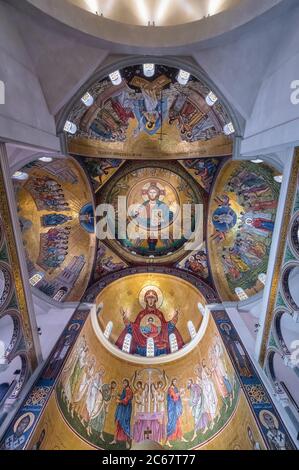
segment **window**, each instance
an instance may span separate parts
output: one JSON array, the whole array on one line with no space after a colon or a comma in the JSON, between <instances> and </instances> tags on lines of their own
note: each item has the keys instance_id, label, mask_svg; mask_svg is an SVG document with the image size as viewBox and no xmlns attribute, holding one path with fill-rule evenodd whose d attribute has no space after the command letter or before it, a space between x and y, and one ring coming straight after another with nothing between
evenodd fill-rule
<instances>
[{"instance_id":1,"label":"window","mask_svg":"<svg viewBox=\"0 0 299 470\"><path fill-rule=\"evenodd\" d=\"M59 290L54 297L54 300L58 302L62 301L62 300L66 294L67 293L67 289L65 288L63 288Z\"/></svg>"},{"instance_id":2,"label":"window","mask_svg":"<svg viewBox=\"0 0 299 470\"><path fill-rule=\"evenodd\" d=\"M147 343L146 356L149 357L154 357L155 355L154 339L153 338L149 338L147 339Z\"/></svg>"},{"instance_id":3,"label":"window","mask_svg":"<svg viewBox=\"0 0 299 470\"><path fill-rule=\"evenodd\" d=\"M40 273L37 273L35 274L31 277L29 281L31 285L32 286L34 287L35 286L42 280L44 275Z\"/></svg>"},{"instance_id":4,"label":"window","mask_svg":"<svg viewBox=\"0 0 299 470\"><path fill-rule=\"evenodd\" d=\"M246 300L248 299L248 295L246 293L243 288L239 287L238 286L235 290L235 292L241 301Z\"/></svg>"},{"instance_id":5,"label":"window","mask_svg":"<svg viewBox=\"0 0 299 470\"><path fill-rule=\"evenodd\" d=\"M43 156L42 158L41 156L38 160L44 163L51 163L53 161L53 157Z\"/></svg>"},{"instance_id":6,"label":"window","mask_svg":"<svg viewBox=\"0 0 299 470\"><path fill-rule=\"evenodd\" d=\"M130 353L132 339L132 335L129 333L127 333L124 340L122 350L127 353Z\"/></svg>"},{"instance_id":7,"label":"window","mask_svg":"<svg viewBox=\"0 0 299 470\"><path fill-rule=\"evenodd\" d=\"M30 176L26 173L21 171L18 171L14 173L12 177L13 179L23 181L27 180L29 177Z\"/></svg>"},{"instance_id":8,"label":"window","mask_svg":"<svg viewBox=\"0 0 299 470\"><path fill-rule=\"evenodd\" d=\"M258 275L258 279L261 283L265 285L266 281L266 274L264 273L262 273Z\"/></svg>"},{"instance_id":9,"label":"window","mask_svg":"<svg viewBox=\"0 0 299 470\"><path fill-rule=\"evenodd\" d=\"M170 349L171 353L173 353L177 351L178 351L178 345L177 341L176 336L173 332L171 335L170 333L169 339L170 345Z\"/></svg>"},{"instance_id":10,"label":"window","mask_svg":"<svg viewBox=\"0 0 299 470\"><path fill-rule=\"evenodd\" d=\"M121 84L122 80L121 74L120 74L119 70L117 70L110 74L109 75L110 81L111 79L112 84L116 86Z\"/></svg>"},{"instance_id":11,"label":"window","mask_svg":"<svg viewBox=\"0 0 299 470\"><path fill-rule=\"evenodd\" d=\"M179 72L177 79L178 83L182 85L186 85L188 82L190 77L190 73L185 71L181 69Z\"/></svg>"},{"instance_id":12,"label":"window","mask_svg":"<svg viewBox=\"0 0 299 470\"><path fill-rule=\"evenodd\" d=\"M196 335L196 330L194 325L192 321L188 321L187 325L189 333L191 337L191 339L194 339Z\"/></svg>"},{"instance_id":13,"label":"window","mask_svg":"<svg viewBox=\"0 0 299 470\"><path fill-rule=\"evenodd\" d=\"M154 76L155 72L155 64L143 64L143 72L146 77L150 77Z\"/></svg>"},{"instance_id":14,"label":"window","mask_svg":"<svg viewBox=\"0 0 299 470\"><path fill-rule=\"evenodd\" d=\"M73 135L77 132L77 128L76 124L73 123L67 120L64 126L64 131L68 133Z\"/></svg>"},{"instance_id":15,"label":"window","mask_svg":"<svg viewBox=\"0 0 299 470\"><path fill-rule=\"evenodd\" d=\"M81 99L81 100L86 107L88 107L92 106L94 102L94 98L92 97L90 93L86 92L82 98Z\"/></svg>"},{"instance_id":16,"label":"window","mask_svg":"<svg viewBox=\"0 0 299 470\"><path fill-rule=\"evenodd\" d=\"M202 303L198 303L198 307L199 311L202 315L203 317L205 314L205 308L203 304Z\"/></svg>"},{"instance_id":17,"label":"window","mask_svg":"<svg viewBox=\"0 0 299 470\"><path fill-rule=\"evenodd\" d=\"M234 133L235 131L234 127L231 121L230 123L226 124L223 129L225 135L229 136L230 135Z\"/></svg>"},{"instance_id":18,"label":"window","mask_svg":"<svg viewBox=\"0 0 299 470\"><path fill-rule=\"evenodd\" d=\"M113 326L113 322L111 321L109 321L107 325L105 330L104 335L106 339L110 339L109 338L112 332Z\"/></svg>"},{"instance_id":19,"label":"window","mask_svg":"<svg viewBox=\"0 0 299 470\"><path fill-rule=\"evenodd\" d=\"M211 90L207 96L206 95L206 99L205 99L207 104L211 107L218 101L218 98Z\"/></svg>"}]
</instances>

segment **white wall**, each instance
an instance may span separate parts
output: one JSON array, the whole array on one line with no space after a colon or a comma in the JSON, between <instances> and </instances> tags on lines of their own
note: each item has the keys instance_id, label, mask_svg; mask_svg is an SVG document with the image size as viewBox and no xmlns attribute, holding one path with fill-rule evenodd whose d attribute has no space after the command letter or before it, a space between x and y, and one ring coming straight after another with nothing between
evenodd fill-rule
<instances>
[{"instance_id":1,"label":"white wall","mask_svg":"<svg viewBox=\"0 0 299 470\"><path fill-rule=\"evenodd\" d=\"M247 122L245 133L245 140L242 146L242 152L248 152L254 149L273 148L283 145L288 145L299 142L299 105L292 104L290 97L292 91L290 87L293 80L299 80L299 31L298 27L299 17L299 7L292 9L291 14L283 21L279 36L279 43L273 43L273 57L268 67L256 99L252 114Z\"/></svg>"},{"instance_id":2,"label":"white wall","mask_svg":"<svg viewBox=\"0 0 299 470\"><path fill-rule=\"evenodd\" d=\"M50 114L37 76L34 69L31 59L25 47L14 20L14 9L1 1L0 4L0 79L5 83L5 104L0 106L0 138L13 140L47 148L55 150L59 149L59 144L56 134L54 119Z\"/></svg>"}]
</instances>

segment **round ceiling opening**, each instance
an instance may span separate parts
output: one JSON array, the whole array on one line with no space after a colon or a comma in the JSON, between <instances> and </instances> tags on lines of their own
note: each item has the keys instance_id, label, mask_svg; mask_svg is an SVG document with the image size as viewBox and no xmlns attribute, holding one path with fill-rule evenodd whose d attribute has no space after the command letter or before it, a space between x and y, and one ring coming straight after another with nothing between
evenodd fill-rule
<instances>
[{"instance_id":1,"label":"round ceiling opening","mask_svg":"<svg viewBox=\"0 0 299 470\"><path fill-rule=\"evenodd\" d=\"M149 26L147 25L158 26L174 26L196 21L208 16L211 16L224 11L240 3L240 0L184 0L184 3L180 0L83 0L69 0L69 2L74 4L79 7L90 12L118 22L132 25Z\"/></svg>"}]
</instances>

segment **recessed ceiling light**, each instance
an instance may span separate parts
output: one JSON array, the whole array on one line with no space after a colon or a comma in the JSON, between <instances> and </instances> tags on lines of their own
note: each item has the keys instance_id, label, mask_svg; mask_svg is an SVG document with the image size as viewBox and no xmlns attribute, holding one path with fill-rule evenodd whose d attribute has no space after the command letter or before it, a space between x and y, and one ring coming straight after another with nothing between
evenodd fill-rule
<instances>
[{"instance_id":1,"label":"recessed ceiling light","mask_svg":"<svg viewBox=\"0 0 299 470\"><path fill-rule=\"evenodd\" d=\"M26 173L21 171L18 171L13 174L12 178L17 180L24 181L28 179L29 177L30 176Z\"/></svg>"},{"instance_id":2,"label":"recessed ceiling light","mask_svg":"<svg viewBox=\"0 0 299 470\"><path fill-rule=\"evenodd\" d=\"M122 78L119 70L117 70L108 75L110 79L112 83L112 84L116 86L121 84L122 80Z\"/></svg>"},{"instance_id":3,"label":"recessed ceiling light","mask_svg":"<svg viewBox=\"0 0 299 470\"><path fill-rule=\"evenodd\" d=\"M86 107L89 107L93 105L94 103L94 99L89 92L86 92L82 98L81 99L81 100Z\"/></svg>"},{"instance_id":4,"label":"recessed ceiling light","mask_svg":"<svg viewBox=\"0 0 299 470\"><path fill-rule=\"evenodd\" d=\"M64 131L68 133L73 135L77 132L77 128L76 124L73 123L67 120L64 127Z\"/></svg>"},{"instance_id":5,"label":"recessed ceiling light","mask_svg":"<svg viewBox=\"0 0 299 470\"><path fill-rule=\"evenodd\" d=\"M215 92L210 91L208 95L206 96L206 100L205 98L207 104L212 107L218 100L218 97L213 93Z\"/></svg>"},{"instance_id":6,"label":"recessed ceiling light","mask_svg":"<svg viewBox=\"0 0 299 470\"><path fill-rule=\"evenodd\" d=\"M52 157L42 156L44 157L40 157L38 160L45 163L50 163L54 160L53 159Z\"/></svg>"},{"instance_id":7,"label":"recessed ceiling light","mask_svg":"<svg viewBox=\"0 0 299 470\"><path fill-rule=\"evenodd\" d=\"M148 64L143 64L143 72L146 77L153 77L155 73L155 64L154 64L146 63Z\"/></svg>"},{"instance_id":8,"label":"recessed ceiling light","mask_svg":"<svg viewBox=\"0 0 299 470\"><path fill-rule=\"evenodd\" d=\"M230 123L226 124L223 129L224 134L228 136L234 133L235 133L235 129L231 121Z\"/></svg>"},{"instance_id":9,"label":"recessed ceiling light","mask_svg":"<svg viewBox=\"0 0 299 470\"><path fill-rule=\"evenodd\" d=\"M190 78L190 73L181 69L180 70L177 79L178 83L182 85L186 85L188 82Z\"/></svg>"}]
</instances>

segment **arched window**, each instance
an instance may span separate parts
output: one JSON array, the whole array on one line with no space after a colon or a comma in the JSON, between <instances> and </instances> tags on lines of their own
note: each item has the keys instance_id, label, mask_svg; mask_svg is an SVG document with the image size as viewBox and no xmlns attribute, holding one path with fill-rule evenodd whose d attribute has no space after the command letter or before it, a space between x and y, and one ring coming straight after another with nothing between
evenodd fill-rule
<instances>
[{"instance_id":1,"label":"arched window","mask_svg":"<svg viewBox=\"0 0 299 470\"><path fill-rule=\"evenodd\" d=\"M37 273L35 274L31 277L29 281L31 285L32 286L34 287L35 286L43 279L44 275L43 273Z\"/></svg>"},{"instance_id":2,"label":"arched window","mask_svg":"<svg viewBox=\"0 0 299 470\"><path fill-rule=\"evenodd\" d=\"M171 353L173 353L177 351L178 351L178 345L177 341L176 336L173 332L172 335L171 333L169 337L170 349Z\"/></svg>"},{"instance_id":3,"label":"arched window","mask_svg":"<svg viewBox=\"0 0 299 470\"><path fill-rule=\"evenodd\" d=\"M82 98L81 99L81 100L86 107L89 107L93 105L94 103L94 99L90 94L89 92L86 92Z\"/></svg>"},{"instance_id":4,"label":"arched window","mask_svg":"<svg viewBox=\"0 0 299 470\"><path fill-rule=\"evenodd\" d=\"M20 171L16 171L13 175L12 178L16 180L23 181L27 180L29 177L28 173Z\"/></svg>"},{"instance_id":5,"label":"arched window","mask_svg":"<svg viewBox=\"0 0 299 470\"><path fill-rule=\"evenodd\" d=\"M99 317L102 311L104 306L103 303L99 303L101 304L98 304L96 308L97 314L98 318Z\"/></svg>"},{"instance_id":6,"label":"arched window","mask_svg":"<svg viewBox=\"0 0 299 470\"><path fill-rule=\"evenodd\" d=\"M198 308L200 313L204 316L205 314L205 308L203 304L202 303L198 303Z\"/></svg>"},{"instance_id":7,"label":"arched window","mask_svg":"<svg viewBox=\"0 0 299 470\"><path fill-rule=\"evenodd\" d=\"M187 325L189 333L191 337L191 339L194 339L196 335L196 330L194 325L192 321L188 321Z\"/></svg>"},{"instance_id":8,"label":"arched window","mask_svg":"<svg viewBox=\"0 0 299 470\"><path fill-rule=\"evenodd\" d=\"M122 348L123 351L127 353L130 353L132 339L132 335L129 333L127 333L124 340Z\"/></svg>"},{"instance_id":9,"label":"arched window","mask_svg":"<svg viewBox=\"0 0 299 470\"><path fill-rule=\"evenodd\" d=\"M59 302L63 299L67 292L67 289L66 288L62 288L55 294L54 299L54 300Z\"/></svg>"},{"instance_id":10,"label":"arched window","mask_svg":"<svg viewBox=\"0 0 299 470\"><path fill-rule=\"evenodd\" d=\"M264 273L262 273L258 275L258 279L264 286L266 282L266 274Z\"/></svg>"},{"instance_id":11,"label":"arched window","mask_svg":"<svg viewBox=\"0 0 299 470\"><path fill-rule=\"evenodd\" d=\"M122 78L119 70L117 70L108 75L113 85L116 86L120 85L122 81Z\"/></svg>"},{"instance_id":12,"label":"arched window","mask_svg":"<svg viewBox=\"0 0 299 470\"><path fill-rule=\"evenodd\" d=\"M111 321L109 321L107 325L105 330L104 335L106 339L110 339L109 338L112 332L113 326L113 322Z\"/></svg>"},{"instance_id":13,"label":"arched window","mask_svg":"<svg viewBox=\"0 0 299 470\"><path fill-rule=\"evenodd\" d=\"M154 357L155 355L154 339L152 338L147 338L147 343L146 356L149 357Z\"/></svg>"},{"instance_id":14,"label":"arched window","mask_svg":"<svg viewBox=\"0 0 299 470\"><path fill-rule=\"evenodd\" d=\"M236 293L238 297L241 301L246 300L248 299L248 295L246 293L243 288L239 287L238 286L235 290L235 294Z\"/></svg>"}]
</instances>

